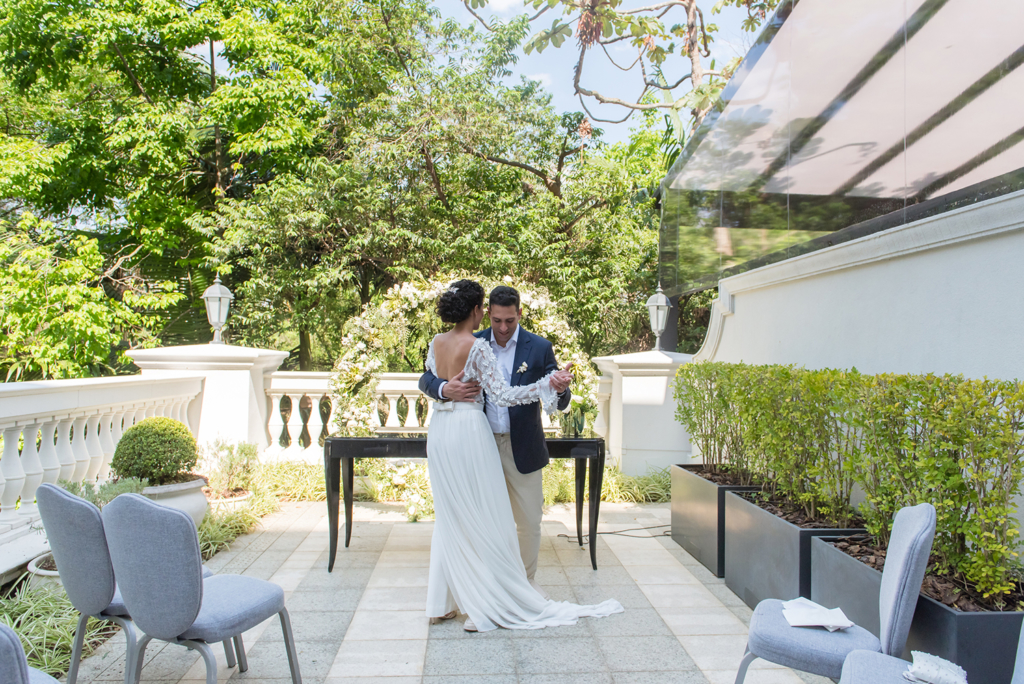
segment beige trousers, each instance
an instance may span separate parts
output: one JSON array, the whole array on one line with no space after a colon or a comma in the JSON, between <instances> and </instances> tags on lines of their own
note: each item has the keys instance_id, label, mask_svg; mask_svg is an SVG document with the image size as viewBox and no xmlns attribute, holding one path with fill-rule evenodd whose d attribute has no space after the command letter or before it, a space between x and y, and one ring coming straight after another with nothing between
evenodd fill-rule
<instances>
[{"instance_id":1,"label":"beige trousers","mask_svg":"<svg viewBox=\"0 0 1024 684\"><path fill-rule=\"evenodd\" d=\"M516 523L521 556L525 567L528 579L533 580L536 573L541 539L541 526L543 511L542 469L526 474L521 473L517 468L513 456L509 433L496 434L495 438L503 468L514 518Z\"/></svg>"}]
</instances>

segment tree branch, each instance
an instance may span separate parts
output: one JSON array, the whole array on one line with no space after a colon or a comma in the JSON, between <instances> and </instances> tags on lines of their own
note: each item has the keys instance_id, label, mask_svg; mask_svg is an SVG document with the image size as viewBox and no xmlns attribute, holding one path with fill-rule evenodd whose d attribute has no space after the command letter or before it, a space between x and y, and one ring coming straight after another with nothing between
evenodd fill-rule
<instances>
[{"instance_id":1,"label":"tree branch","mask_svg":"<svg viewBox=\"0 0 1024 684\"><path fill-rule=\"evenodd\" d=\"M645 104L641 103L643 97L649 89L646 84L636 103L626 101L619 98L609 97L582 87L580 81L584 60L587 48L583 47L580 51L580 56L574 73L574 87L577 94L591 97L604 104L612 104L622 106L634 110L677 109L676 103L657 103ZM590 116L596 120L611 123L622 123L628 116L620 121L612 121Z\"/></svg>"},{"instance_id":2,"label":"tree branch","mask_svg":"<svg viewBox=\"0 0 1024 684\"><path fill-rule=\"evenodd\" d=\"M688 3L678 0L670 0L670 1L646 7L621 11L620 14L626 15L630 15L656 11L659 10L670 9L675 6L684 6Z\"/></svg>"},{"instance_id":3,"label":"tree branch","mask_svg":"<svg viewBox=\"0 0 1024 684\"><path fill-rule=\"evenodd\" d=\"M493 32L494 28L487 23L471 6L469 0L463 0L463 3L466 8L484 27L486 29Z\"/></svg>"},{"instance_id":4,"label":"tree branch","mask_svg":"<svg viewBox=\"0 0 1024 684\"><path fill-rule=\"evenodd\" d=\"M606 45L603 43L600 44L607 57L612 64L621 70L627 72L632 70L641 59L640 55L629 68L625 68L616 63L608 51Z\"/></svg>"},{"instance_id":5,"label":"tree branch","mask_svg":"<svg viewBox=\"0 0 1024 684\"><path fill-rule=\"evenodd\" d=\"M153 102L136 77L116 42L112 41L110 42L121 61L130 79L149 104L153 105Z\"/></svg>"},{"instance_id":6,"label":"tree branch","mask_svg":"<svg viewBox=\"0 0 1024 684\"><path fill-rule=\"evenodd\" d=\"M452 207L449 202L436 170L432 156L425 141L423 141L422 148L428 172L430 175L437 194L439 199L449 214L453 227L458 228L457 222Z\"/></svg>"}]
</instances>

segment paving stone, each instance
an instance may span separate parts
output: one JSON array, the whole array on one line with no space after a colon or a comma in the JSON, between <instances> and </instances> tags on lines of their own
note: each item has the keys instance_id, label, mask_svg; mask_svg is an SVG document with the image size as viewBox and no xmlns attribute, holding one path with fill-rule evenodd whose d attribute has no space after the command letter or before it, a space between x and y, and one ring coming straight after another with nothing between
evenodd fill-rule
<instances>
[{"instance_id":1,"label":"paving stone","mask_svg":"<svg viewBox=\"0 0 1024 684\"><path fill-rule=\"evenodd\" d=\"M296 611L289 608L289 615L293 633L296 642L313 642L322 641L340 644L345 635L353 615L352 611ZM283 641L283 633L279 618L272 618L271 623L260 637L258 643L266 641Z\"/></svg>"},{"instance_id":2,"label":"paving stone","mask_svg":"<svg viewBox=\"0 0 1024 684\"><path fill-rule=\"evenodd\" d=\"M425 676L421 679L423 684L515 684L522 681L521 678L517 678L515 674L500 674L496 675L455 675ZM378 681L374 680L374 684Z\"/></svg>"},{"instance_id":3,"label":"paving stone","mask_svg":"<svg viewBox=\"0 0 1024 684\"><path fill-rule=\"evenodd\" d=\"M334 612L355 610L361 598L363 591L361 587L347 587L326 592L318 591L304 591L301 584L299 590L294 591L286 600L286 606L290 612L319 611Z\"/></svg>"},{"instance_id":4,"label":"paving stone","mask_svg":"<svg viewBox=\"0 0 1024 684\"><path fill-rule=\"evenodd\" d=\"M279 679L290 678L290 671L284 643L260 639L251 648L247 647L248 672L234 674L232 680L267 679ZM311 679L326 677L338 651L338 644L325 642L297 642L295 644L301 674L304 681L307 677Z\"/></svg>"},{"instance_id":5,"label":"paving stone","mask_svg":"<svg viewBox=\"0 0 1024 684\"><path fill-rule=\"evenodd\" d=\"M499 675L515 672L513 644L511 639L457 640L442 640L428 641L423 671L423 675Z\"/></svg>"},{"instance_id":6,"label":"paving stone","mask_svg":"<svg viewBox=\"0 0 1024 684\"><path fill-rule=\"evenodd\" d=\"M511 639L513 630L498 629L482 632L465 632L464 627L465 615L459 615L457 618L443 621L433 625L428 625L429 638L431 642L442 639L447 640L456 640L471 639L475 640L492 639Z\"/></svg>"},{"instance_id":7,"label":"paving stone","mask_svg":"<svg viewBox=\"0 0 1024 684\"><path fill-rule=\"evenodd\" d=\"M616 672L612 674L614 684L709 684L703 673L697 670L678 672Z\"/></svg>"},{"instance_id":8,"label":"paving stone","mask_svg":"<svg viewBox=\"0 0 1024 684\"><path fill-rule=\"evenodd\" d=\"M630 608L619 614L615 614L599 619L586 619L591 632L596 636L672 636L673 633L656 610L641 608Z\"/></svg>"},{"instance_id":9,"label":"paving stone","mask_svg":"<svg viewBox=\"0 0 1024 684\"><path fill-rule=\"evenodd\" d=\"M427 644L426 640L378 640L376 641L350 641L343 642L329 671L329 678L348 677L420 677L423 672L424 656Z\"/></svg>"},{"instance_id":10,"label":"paving stone","mask_svg":"<svg viewBox=\"0 0 1024 684\"><path fill-rule=\"evenodd\" d=\"M597 640L610 670L620 672L666 671L696 670L697 666L676 638L671 636L639 636L635 637L598 637Z\"/></svg>"},{"instance_id":11,"label":"paving stone","mask_svg":"<svg viewBox=\"0 0 1024 684\"><path fill-rule=\"evenodd\" d=\"M546 674L603 672L609 671L597 642L593 637L574 637L569 638L535 639L511 639L512 644L515 648L515 659L517 671L521 674Z\"/></svg>"},{"instance_id":12,"label":"paving stone","mask_svg":"<svg viewBox=\"0 0 1024 684\"><path fill-rule=\"evenodd\" d=\"M618 585L636 585L635 581L623 566L602 567L599 563L599 567L596 571L589 567L564 567L564 572L570 584L574 586L587 585L599 586Z\"/></svg>"},{"instance_id":13,"label":"paving stone","mask_svg":"<svg viewBox=\"0 0 1024 684\"><path fill-rule=\"evenodd\" d=\"M573 591L576 597L576 602L585 605L597 604L609 598L616 598L625 609L636 608L652 608L651 603L641 589L635 585L617 585L615 586L574 586Z\"/></svg>"},{"instance_id":14,"label":"paving stone","mask_svg":"<svg viewBox=\"0 0 1024 684\"><path fill-rule=\"evenodd\" d=\"M582 681L588 684L613 684L612 674L607 672L592 672L582 676L574 674L519 674L519 684L581 684Z\"/></svg>"}]
</instances>

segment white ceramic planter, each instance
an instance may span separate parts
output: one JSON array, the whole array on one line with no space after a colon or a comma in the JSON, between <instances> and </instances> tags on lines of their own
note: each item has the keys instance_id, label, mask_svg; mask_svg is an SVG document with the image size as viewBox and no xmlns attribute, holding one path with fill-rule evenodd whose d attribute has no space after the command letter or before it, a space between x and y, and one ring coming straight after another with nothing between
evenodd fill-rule
<instances>
[{"instance_id":1,"label":"white ceramic planter","mask_svg":"<svg viewBox=\"0 0 1024 684\"><path fill-rule=\"evenodd\" d=\"M198 528L204 518L209 507L208 501L202 489L207 483L203 478L198 478L193 481L159 486L146 487L141 494L160 504L181 510L190 515Z\"/></svg>"},{"instance_id":2,"label":"white ceramic planter","mask_svg":"<svg viewBox=\"0 0 1024 684\"><path fill-rule=\"evenodd\" d=\"M39 588L58 589L62 587L58 572L43 569L39 566L46 560L52 558L52 554L48 552L33 559L28 563L27 570L30 576L28 581L31 588Z\"/></svg>"}]
</instances>

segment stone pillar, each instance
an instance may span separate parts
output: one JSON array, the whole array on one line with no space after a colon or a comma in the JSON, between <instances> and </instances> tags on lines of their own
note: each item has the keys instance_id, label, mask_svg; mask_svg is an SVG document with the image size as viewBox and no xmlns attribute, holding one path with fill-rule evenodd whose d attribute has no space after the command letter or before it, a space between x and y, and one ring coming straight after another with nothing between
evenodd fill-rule
<instances>
[{"instance_id":1,"label":"stone pillar","mask_svg":"<svg viewBox=\"0 0 1024 684\"><path fill-rule=\"evenodd\" d=\"M144 377L167 377L204 375L205 379L202 393L184 410L191 428L201 446L219 439L230 442L254 442L262 453L268 446L267 432L268 404L263 375L276 369L288 356L288 352L210 344L133 350L127 353L140 369Z\"/></svg>"},{"instance_id":2,"label":"stone pillar","mask_svg":"<svg viewBox=\"0 0 1024 684\"><path fill-rule=\"evenodd\" d=\"M595 427L604 431L609 459L628 475L642 475L652 468L664 468L674 464L691 462L691 448L689 436L684 428L675 419L676 406L673 394L674 376L679 366L690 361L691 355L660 351L649 351L640 353L596 358L592 359L604 375L599 388L600 394L609 397L599 396L599 410L603 409Z\"/></svg>"}]
</instances>

